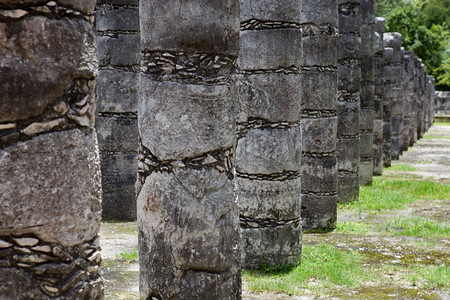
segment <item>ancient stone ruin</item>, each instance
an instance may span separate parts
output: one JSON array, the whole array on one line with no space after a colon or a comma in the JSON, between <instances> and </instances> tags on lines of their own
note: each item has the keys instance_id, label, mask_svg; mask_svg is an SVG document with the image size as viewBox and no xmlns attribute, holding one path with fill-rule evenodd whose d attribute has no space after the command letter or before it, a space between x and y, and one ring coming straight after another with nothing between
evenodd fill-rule
<instances>
[{"instance_id":1,"label":"ancient stone ruin","mask_svg":"<svg viewBox=\"0 0 450 300\"><path fill-rule=\"evenodd\" d=\"M336 0L319 1L315 0L302 0L301 20L303 32L303 60L301 72L301 116L302 142L301 213L303 230L329 230L335 227L337 211L337 171L336 158L337 114L337 54L339 21Z\"/></svg>"},{"instance_id":2,"label":"ancient stone ruin","mask_svg":"<svg viewBox=\"0 0 450 300\"><path fill-rule=\"evenodd\" d=\"M343 202L348 202L356 200L359 196L359 172L360 150L360 108L361 66L360 62L361 52L360 23L361 25L360 0L339 0L339 33L338 56L338 119L337 142L338 195L338 201Z\"/></svg>"},{"instance_id":3,"label":"ancient stone ruin","mask_svg":"<svg viewBox=\"0 0 450 300\"><path fill-rule=\"evenodd\" d=\"M102 279L99 271L101 259L98 234L100 224L101 208L100 165L96 134L94 130L95 108L95 88L97 73L97 58L92 14L96 1L72 1L68 0L55 2L2 0L0 4L0 88L2 97L0 107L0 299L103 299Z\"/></svg>"},{"instance_id":4,"label":"ancient stone ruin","mask_svg":"<svg viewBox=\"0 0 450 300\"><path fill-rule=\"evenodd\" d=\"M138 101L138 123L140 143L138 170L137 197L139 238L140 282L141 299L239 299L241 293L240 242L238 209L234 183L234 152L236 140L236 120L234 112L235 89L232 76L234 72L239 51L239 2L235 0L225 0L206 6L203 1L160 1L140 0L141 62ZM182 12L182 18L177 14L172 12Z\"/></svg>"},{"instance_id":5,"label":"ancient stone ruin","mask_svg":"<svg viewBox=\"0 0 450 300\"><path fill-rule=\"evenodd\" d=\"M103 215L105 219L128 220L136 220L136 205L135 188L137 164L138 141L137 118L137 97L140 50L139 45L139 0L97 0L96 13L96 25L99 60L99 78L97 86L97 117L96 128L98 136L101 159L103 197Z\"/></svg>"},{"instance_id":6,"label":"ancient stone ruin","mask_svg":"<svg viewBox=\"0 0 450 300\"><path fill-rule=\"evenodd\" d=\"M435 94L435 107L436 115L450 115L450 92L436 91Z\"/></svg>"},{"instance_id":7,"label":"ancient stone ruin","mask_svg":"<svg viewBox=\"0 0 450 300\"><path fill-rule=\"evenodd\" d=\"M383 166L388 166L420 138L433 123L435 112L449 114L449 95L434 91L435 79L428 75L421 60L412 51L402 51L400 33L385 33L385 20L375 17L375 0L222 0L206 4L202 1L107 0L57 1L23 0L0 0L0 205L0 299L103 299L103 285L100 270L101 259L98 236L102 206L104 217L125 220L138 219L141 299L241 299L241 268L298 264L301 257L302 231L325 231L335 229L337 201L346 202L358 200L360 184L370 184L373 175L381 175Z\"/></svg>"}]
</instances>

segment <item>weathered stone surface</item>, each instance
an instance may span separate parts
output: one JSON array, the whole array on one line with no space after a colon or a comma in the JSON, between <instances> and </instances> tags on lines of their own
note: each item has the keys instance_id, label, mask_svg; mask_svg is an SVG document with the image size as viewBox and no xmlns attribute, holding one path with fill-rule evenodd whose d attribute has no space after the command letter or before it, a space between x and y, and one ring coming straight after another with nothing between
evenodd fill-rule
<instances>
[{"instance_id":1,"label":"weathered stone surface","mask_svg":"<svg viewBox=\"0 0 450 300\"><path fill-rule=\"evenodd\" d=\"M257 31L242 31L240 41L240 54L238 60L239 68L242 70L252 71L261 70L271 70L281 68L287 68L293 66L300 67L302 59L301 53L302 53L301 31L297 29L268 29ZM284 44L284 48L279 46Z\"/></svg>"},{"instance_id":2,"label":"weathered stone surface","mask_svg":"<svg viewBox=\"0 0 450 300\"><path fill-rule=\"evenodd\" d=\"M103 217L131 221L136 220L136 211L135 188L137 164L137 154L114 154L112 155L103 155L101 158L102 181L103 199L102 207L103 207L102 213Z\"/></svg>"},{"instance_id":3,"label":"weathered stone surface","mask_svg":"<svg viewBox=\"0 0 450 300\"><path fill-rule=\"evenodd\" d=\"M309 23L313 23L317 25L328 24L335 26L338 26L339 21L338 17L337 8L337 0L328 1L330 0L317 0L313 1L309 0L305 0L302 3L301 18L302 24Z\"/></svg>"},{"instance_id":4,"label":"weathered stone surface","mask_svg":"<svg viewBox=\"0 0 450 300\"><path fill-rule=\"evenodd\" d=\"M300 200L299 193L301 186L301 182L300 178L292 180L283 181L249 180L237 177L236 181L239 192L239 203L240 215L246 217L251 217L255 219L270 219L291 220L299 218L300 214Z\"/></svg>"},{"instance_id":5,"label":"weathered stone surface","mask_svg":"<svg viewBox=\"0 0 450 300\"><path fill-rule=\"evenodd\" d=\"M4 149L0 150L0 172L4 180L0 184L1 195L0 210L0 235L11 234L33 233L38 237L47 241L69 246L78 244L93 239L99 231L101 204L100 169L96 139L94 134L85 134L77 129L68 131L44 134ZM22 172L28 169L33 165L33 172ZM6 199L15 199L15 201L6 201Z\"/></svg>"},{"instance_id":6,"label":"weathered stone surface","mask_svg":"<svg viewBox=\"0 0 450 300\"><path fill-rule=\"evenodd\" d=\"M301 141L301 130L298 128L291 128L287 129L279 129L275 130L255 129L249 130L245 136L239 139L236 151L236 171L249 174L264 174L281 173L287 171L295 171L300 169L301 165L301 144L297 141Z\"/></svg>"},{"instance_id":7,"label":"weathered stone surface","mask_svg":"<svg viewBox=\"0 0 450 300\"><path fill-rule=\"evenodd\" d=\"M148 79L144 74L140 78L141 83L139 109L139 119L138 123L143 145L148 148L157 157L162 160L173 159L181 160L186 157L190 157L220 149L233 147L235 136L235 128L234 105L230 99L232 99L232 91L229 85L209 85L209 86L168 82L157 82Z\"/></svg>"},{"instance_id":8,"label":"weathered stone surface","mask_svg":"<svg viewBox=\"0 0 450 300\"><path fill-rule=\"evenodd\" d=\"M261 20L276 21L291 22L295 22L299 23L301 15L301 7L298 0L258 0L256 1L241 1L241 20L244 21L254 19Z\"/></svg>"},{"instance_id":9,"label":"weathered stone surface","mask_svg":"<svg viewBox=\"0 0 450 300\"><path fill-rule=\"evenodd\" d=\"M446 114L450 114L450 92L438 91L436 91L435 96L436 114L440 115L441 114L445 115Z\"/></svg>"},{"instance_id":10,"label":"weathered stone surface","mask_svg":"<svg viewBox=\"0 0 450 300\"><path fill-rule=\"evenodd\" d=\"M359 105L359 95L361 80L361 70L359 65L351 66L347 66L339 64L338 67L338 89L344 91L353 93L357 93L357 101Z\"/></svg>"},{"instance_id":11,"label":"weathered stone surface","mask_svg":"<svg viewBox=\"0 0 450 300\"><path fill-rule=\"evenodd\" d=\"M95 0L59 0L58 3L62 6L68 7L81 12L85 14L92 14L95 6ZM50 1L36 0L0 0L0 4L9 7L16 7L26 5L44 5Z\"/></svg>"},{"instance_id":12,"label":"weathered stone surface","mask_svg":"<svg viewBox=\"0 0 450 300\"><path fill-rule=\"evenodd\" d=\"M301 243L302 235L301 222L286 225L273 227L251 228L241 230L243 247L242 260L245 264L246 268L251 268L256 269L261 267L261 264L278 265L293 265L297 264L301 255ZM260 251L264 248L264 252ZM272 241L278 241L275 243Z\"/></svg>"},{"instance_id":13,"label":"weathered stone surface","mask_svg":"<svg viewBox=\"0 0 450 300\"><path fill-rule=\"evenodd\" d=\"M345 172L345 174L350 173L357 173L358 171L360 153L359 140L359 136L355 138L338 139L337 150L336 149L337 155L337 167L339 172Z\"/></svg>"},{"instance_id":14,"label":"weathered stone surface","mask_svg":"<svg viewBox=\"0 0 450 300\"><path fill-rule=\"evenodd\" d=\"M11 122L37 116L43 113L49 104L53 103L67 91L76 77L91 78L96 77L97 60L94 35L91 30L91 26L87 21L80 19L72 19L64 20L50 19L38 16L31 16L12 23L0 23L0 55L2 62L0 69L0 87L3 97L9 101L0 101L0 122ZM23 87L26 81L26 88Z\"/></svg>"},{"instance_id":15,"label":"weathered stone surface","mask_svg":"<svg viewBox=\"0 0 450 300\"><path fill-rule=\"evenodd\" d=\"M337 117L329 117L331 118L308 119L306 118L302 119L301 123L303 147L302 150L304 152L321 153L330 153L335 151L336 147L337 125Z\"/></svg>"},{"instance_id":16,"label":"weathered stone surface","mask_svg":"<svg viewBox=\"0 0 450 300\"><path fill-rule=\"evenodd\" d=\"M337 127L338 137L343 136L358 136L360 131L359 121L359 117L360 111L359 102L344 102L338 101L338 125Z\"/></svg>"},{"instance_id":17,"label":"weathered stone surface","mask_svg":"<svg viewBox=\"0 0 450 300\"><path fill-rule=\"evenodd\" d=\"M314 72L310 71L306 72L304 71L300 74L301 78L301 85L302 97L301 106L302 110L331 110L335 111L337 108L337 76L337 72Z\"/></svg>"},{"instance_id":18,"label":"weathered stone surface","mask_svg":"<svg viewBox=\"0 0 450 300\"><path fill-rule=\"evenodd\" d=\"M96 31L105 31L109 30L114 31L139 31L139 12L137 8L128 8L120 7L116 9L107 9L101 8L97 9L96 14L97 21L96 24Z\"/></svg>"},{"instance_id":19,"label":"weathered stone surface","mask_svg":"<svg viewBox=\"0 0 450 300\"><path fill-rule=\"evenodd\" d=\"M336 161L336 156L332 156L328 157L302 157L302 191L306 193L335 193L337 186L336 178L337 174ZM301 205L305 206L304 204Z\"/></svg>"},{"instance_id":20,"label":"weathered stone surface","mask_svg":"<svg viewBox=\"0 0 450 300\"><path fill-rule=\"evenodd\" d=\"M99 61L100 66L110 65L115 66L122 66L139 65L139 35L129 34L118 34L114 36L97 36L97 45L98 49Z\"/></svg>"},{"instance_id":21,"label":"weathered stone surface","mask_svg":"<svg viewBox=\"0 0 450 300\"><path fill-rule=\"evenodd\" d=\"M194 295L224 299L236 299L240 297L240 248L237 203L229 200L235 198L233 188L225 174L212 169L194 170L177 169L172 173L152 173L146 180L138 196L138 212L141 271L140 282L141 296L145 299L151 296L167 299L171 298L189 299Z\"/></svg>"},{"instance_id":22,"label":"weathered stone surface","mask_svg":"<svg viewBox=\"0 0 450 300\"><path fill-rule=\"evenodd\" d=\"M338 202L343 203L351 202L359 199L359 175L357 174L347 174L344 176L340 175L343 173L339 173L338 176L338 183L339 187L338 194Z\"/></svg>"},{"instance_id":23,"label":"weathered stone surface","mask_svg":"<svg viewBox=\"0 0 450 300\"><path fill-rule=\"evenodd\" d=\"M124 113L129 112L133 112L137 113L137 102L138 80L139 76L138 73L122 71L120 70L99 70L99 76L97 84L97 94L98 100L97 107L97 111L102 112Z\"/></svg>"},{"instance_id":24,"label":"weathered stone surface","mask_svg":"<svg viewBox=\"0 0 450 300\"><path fill-rule=\"evenodd\" d=\"M107 117L97 117L96 129L98 137L98 141L101 146L101 152L110 154L117 153L137 153L139 145L138 144L138 137L137 118L130 118L117 116Z\"/></svg>"},{"instance_id":25,"label":"weathered stone surface","mask_svg":"<svg viewBox=\"0 0 450 300\"><path fill-rule=\"evenodd\" d=\"M142 13L140 18L141 24L141 31L147 32L141 36L141 49L163 49L166 51L182 51L206 53L213 53L237 56L239 49L239 2L234 0L213 1L206 6L203 0L195 0L187 2L182 0L168 1L140 1L140 11L146 13Z\"/></svg>"},{"instance_id":26,"label":"weathered stone surface","mask_svg":"<svg viewBox=\"0 0 450 300\"><path fill-rule=\"evenodd\" d=\"M237 75L237 92L238 96L237 101L237 122L246 122L251 118L260 118L272 122L298 122L300 112L299 97L301 96L302 88L298 83L298 74L275 74L271 73L264 76L258 74L244 75Z\"/></svg>"},{"instance_id":27,"label":"weathered stone surface","mask_svg":"<svg viewBox=\"0 0 450 300\"><path fill-rule=\"evenodd\" d=\"M308 66L337 66L337 49L338 35L311 35L309 36L304 36L302 40L303 47L303 67Z\"/></svg>"},{"instance_id":28,"label":"weathered stone surface","mask_svg":"<svg viewBox=\"0 0 450 300\"><path fill-rule=\"evenodd\" d=\"M303 231L313 230L328 230L331 228L335 228L336 224L337 212L337 196L335 195L326 196L322 195L308 194L303 193L301 198L302 206L302 227Z\"/></svg>"}]
</instances>

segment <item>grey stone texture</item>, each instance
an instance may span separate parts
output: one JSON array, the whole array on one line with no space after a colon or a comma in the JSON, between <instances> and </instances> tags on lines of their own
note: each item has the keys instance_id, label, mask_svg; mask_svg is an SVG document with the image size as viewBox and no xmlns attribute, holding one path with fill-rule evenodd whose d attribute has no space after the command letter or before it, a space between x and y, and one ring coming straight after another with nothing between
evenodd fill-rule
<instances>
[{"instance_id":1,"label":"grey stone texture","mask_svg":"<svg viewBox=\"0 0 450 300\"><path fill-rule=\"evenodd\" d=\"M302 210L301 214L302 220L302 230L312 231L316 230L321 231L332 230L335 226L337 214L337 163L336 159L337 125L337 55L339 24L337 1L324 1L302 0L301 22L303 29L303 58L301 76L301 110L302 148L303 155L302 162Z\"/></svg>"},{"instance_id":2,"label":"grey stone texture","mask_svg":"<svg viewBox=\"0 0 450 300\"><path fill-rule=\"evenodd\" d=\"M98 120L96 127L98 134L101 159L103 198L103 207L102 214L104 218L129 221L137 220L135 188L138 150L137 114L138 107L137 102L139 59L140 54L139 41L139 0L98 0L96 10L96 20L97 42L100 67L97 88L97 112Z\"/></svg>"},{"instance_id":3,"label":"grey stone texture","mask_svg":"<svg viewBox=\"0 0 450 300\"><path fill-rule=\"evenodd\" d=\"M101 257L98 234L100 226L101 210L100 162L96 134L94 130L95 108L95 97L94 92L97 73L97 60L94 34L90 20L94 1L59 1L54 6L40 1L1 1L2 16L0 27L0 90L4 98L0 105L0 279L0 299L103 299L103 285L100 270ZM60 7L73 9L61 12ZM38 16L34 15L35 10L43 12Z\"/></svg>"},{"instance_id":4,"label":"grey stone texture","mask_svg":"<svg viewBox=\"0 0 450 300\"><path fill-rule=\"evenodd\" d=\"M234 177L234 163L236 139L235 88L233 74L239 47L239 2L235 0L218 1L205 5L203 1L160 1L140 0L141 64L138 97L138 127L140 146L138 158L137 207L139 235L140 285L140 299L241 299L241 248L237 198ZM181 17L173 12L183 12Z\"/></svg>"},{"instance_id":5,"label":"grey stone texture","mask_svg":"<svg viewBox=\"0 0 450 300\"><path fill-rule=\"evenodd\" d=\"M435 107L436 115L449 115L450 113L450 92L442 91L436 91L435 94Z\"/></svg>"},{"instance_id":6,"label":"grey stone texture","mask_svg":"<svg viewBox=\"0 0 450 300\"><path fill-rule=\"evenodd\" d=\"M398 33L392 32L384 33L384 46L393 49L392 56L387 58L388 64L385 68L385 72L391 81L386 84L390 84L389 89L394 93L385 93L385 97L389 97L391 104L390 110L391 114L391 159L396 160L398 159L401 152L400 148L403 140L402 134L403 126L403 119L404 103L402 87L403 83L403 51L401 47L402 36Z\"/></svg>"},{"instance_id":7,"label":"grey stone texture","mask_svg":"<svg viewBox=\"0 0 450 300\"><path fill-rule=\"evenodd\" d=\"M383 75L384 79L383 96L383 144L382 148L383 152L383 167L390 167L392 159L391 140L391 112L392 98L395 93L399 94L399 89L394 87L392 76L393 76L392 71L391 73L392 67L391 66L393 54L393 49L388 47L388 48L385 47L383 51L384 62Z\"/></svg>"},{"instance_id":8,"label":"grey stone texture","mask_svg":"<svg viewBox=\"0 0 450 300\"><path fill-rule=\"evenodd\" d=\"M337 146L336 150L338 179L337 190L338 201L343 202L350 202L358 199L359 195L359 175L360 147L360 103L361 81L361 27L362 16L360 7L361 1L357 0L338 0L339 26L338 57L338 97L337 112L338 116L337 135Z\"/></svg>"},{"instance_id":9,"label":"grey stone texture","mask_svg":"<svg viewBox=\"0 0 450 300\"><path fill-rule=\"evenodd\" d=\"M300 261L301 251L301 192L302 128L300 123L301 101L303 90L300 73L302 65L302 42L301 17L302 6L300 0L278 1L259 0L255 1L242 0L241 5L241 16L240 49L238 62L239 72L237 83L237 132L236 169L242 240L242 267L247 268L260 268L262 264L273 265L296 264Z\"/></svg>"},{"instance_id":10,"label":"grey stone texture","mask_svg":"<svg viewBox=\"0 0 450 300\"><path fill-rule=\"evenodd\" d=\"M375 36L375 0L361 0L360 8L361 18L361 28L360 32L361 38L361 80L360 103L360 164L359 169L360 185L366 185L371 184L373 172L373 149L374 139L373 135L374 127L374 110L375 84L374 79L375 75L374 70L375 66L374 63L375 46L374 42Z\"/></svg>"},{"instance_id":11,"label":"grey stone texture","mask_svg":"<svg viewBox=\"0 0 450 300\"><path fill-rule=\"evenodd\" d=\"M414 64L413 60L412 55L414 55L412 51L405 51L404 54L403 87L403 122L402 139L402 143L400 149L402 152L407 151L408 147L414 143L414 127L413 120L415 119L414 112L414 96L413 92L414 80Z\"/></svg>"}]
</instances>

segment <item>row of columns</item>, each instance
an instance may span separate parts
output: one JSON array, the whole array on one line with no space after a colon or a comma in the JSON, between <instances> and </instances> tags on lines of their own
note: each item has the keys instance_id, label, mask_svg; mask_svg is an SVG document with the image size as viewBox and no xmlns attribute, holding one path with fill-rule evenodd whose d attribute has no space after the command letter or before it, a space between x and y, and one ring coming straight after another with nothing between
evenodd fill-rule
<instances>
[{"instance_id":1,"label":"row of columns","mask_svg":"<svg viewBox=\"0 0 450 300\"><path fill-rule=\"evenodd\" d=\"M71 299L82 296L91 299L102 298L98 236L101 206L99 155L94 128L94 92L97 74L94 29L98 32L99 66L97 123L106 203L120 205L104 212L109 217L124 212L129 220L137 213L139 231L140 287L141 299L173 299L198 298L239 299L241 292L241 267L258 268L262 265L295 265L300 261L302 230L329 230L335 227L337 202L350 202L358 198L360 184L370 184L372 174L381 174L381 165L387 165L426 131L433 123L434 81L426 73L422 63L412 52L403 52L399 33L384 33L384 20L374 20L375 0L300 1L228 0L206 4L202 1L98 0L95 29L92 15L96 2L62 0L17 6L11 1L0 1L1 29L5 38L0 40L2 89L9 101L0 103L0 166L1 170L0 279L9 283L0 287L0 295L25 295L29 298L56 297ZM133 167L138 169L136 184L137 203L134 209L134 180Z\"/></svg>"}]
</instances>

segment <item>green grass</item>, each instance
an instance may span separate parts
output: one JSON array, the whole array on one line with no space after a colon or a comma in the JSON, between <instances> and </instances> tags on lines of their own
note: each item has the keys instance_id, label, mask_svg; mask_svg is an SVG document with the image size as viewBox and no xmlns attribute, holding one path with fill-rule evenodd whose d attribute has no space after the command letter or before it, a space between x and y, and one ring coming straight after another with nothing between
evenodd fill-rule
<instances>
[{"instance_id":1,"label":"green grass","mask_svg":"<svg viewBox=\"0 0 450 300\"><path fill-rule=\"evenodd\" d=\"M435 121L433 125L437 125L450 126L450 122L441 122Z\"/></svg>"},{"instance_id":2,"label":"green grass","mask_svg":"<svg viewBox=\"0 0 450 300\"><path fill-rule=\"evenodd\" d=\"M450 290L450 266L446 265L440 266L433 265L415 264L409 268L408 276L407 277L413 285L418 286L422 288L431 289L441 288L446 290Z\"/></svg>"},{"instance_id":3,"label":"green grass","mask_svg":"<svg viewBox=\"0 0 450 300\"><path fill-rule=\"evenodd\" d=\"M334 246L322 243L317 245L303 245L302 260L300 265L280 273L273 272L269 269L259 271L245 270L243 273L243 279L247 283L248 289L255 292L268 291L279 293L286 293L292 295L299 295L303 293L307 290L313 289L317 294L323 294L325 289L329 288L333 288L341 286L352 287L358 286L361 281L370 277L370 274L364 270L360 263L363 261L363 256L356 251L346 251L340 250Z\"/></svg>"},{"instance_id":4,"label":"green grass","mask_svg":"<svg viewBox=\"0 0 450 300\"><path fill-rule=\"evenodd\" d=\"M422 137L422 139L427 140L436 139L440 139L449 140L450 138L449 136L438 135L426 134Z\"/></svg>"},{"instance_id":5,"label":"green grass","mask_svg":"<svg viewBox=\"0 0 450 300\"><path fill-rule=\"evenodd\" d=\"M341 209L350 209L359 212L367 212L374 213L385 210L400 209L405 208L407 204L413 203L422 200L449 199L450 191L450 185L429 181L407 180L379 177L374 177L373 182L371 186L360 186L360 197L358 201L339 205Z\"/></svg>"},{"instance_id":6,"label":"green grass","mask_svg":"<svg viewBox=\"0 0 450 300\"><path fill-rule=\"evenodd\" d=\"M334 232L343 233L348 233L363 234L371 232L372 228L370 224L354 222L344 222L340 223L337 223L336 227L334 231Z\"/></svg>"},{"instance_id":7,"label":"green grass","mask_svg":"<svg viewBox=\"0 0 450 300\"><path fill-rule=\"evenodd\" d=\"M117 259L122 259L130 261L134 261L138 260L139 255L137 250L132 250L134 251L125 251L115 255Z\"/></svg>"},{"instance_id":8,"label":"green grass","mask_svg":"<svg viewBox=\"0 0 450 300\"><path fill-rule=\"evenodd\" d=\"M412 166L400 164L395 164L390 167L386 169L386 171L390 171L405 172L409 172L418 171L418 169Z\"/></svg>"},{"instance_id":9,"label":"green grass","mask_svg":"<svg viewBox=\"0 0 450 300\"><path fill-rule=\"evenodd\" d=\"M450 235L450 224L446 222L444 223L440 223L423 217L403 218L397 218L392 221L386 224L385 229L386 231L395 235L402 235L419 237L432 238L448 238Z\"/></svg>"}]
</instances>

